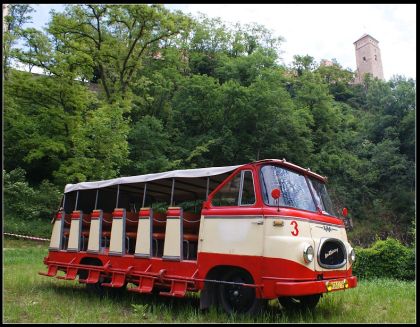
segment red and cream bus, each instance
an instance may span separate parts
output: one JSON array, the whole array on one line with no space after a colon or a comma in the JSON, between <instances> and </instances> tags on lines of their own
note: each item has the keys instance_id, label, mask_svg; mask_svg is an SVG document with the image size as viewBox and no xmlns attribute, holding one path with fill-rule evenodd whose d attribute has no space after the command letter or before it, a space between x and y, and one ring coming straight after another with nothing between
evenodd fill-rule
<instances>
[{"instance_id":1,"label":"red and cream bus","mask_svg":"<svg viewBox=\"0 0 420 327\"><path fill-rule=\"evenodd\" d=\"M358 281L352 274L352 265L355 259L354 250L347 240L345 219L338 219L326 189L326 178L284 160L268 159L237 166L218 167L182 170L66 185L60 209L54 219L48 255L43 259L48 270L39 274L84 283L88 289L100 291L109 288L126 288L131 292L146 293L158 292L163 296L183 297L189 292L200 292L200 309L215 305L229 312L254 313L270 299L277 299L284 308L314 308L323 294L355 287Z\"/></svg>"}]
</instances>

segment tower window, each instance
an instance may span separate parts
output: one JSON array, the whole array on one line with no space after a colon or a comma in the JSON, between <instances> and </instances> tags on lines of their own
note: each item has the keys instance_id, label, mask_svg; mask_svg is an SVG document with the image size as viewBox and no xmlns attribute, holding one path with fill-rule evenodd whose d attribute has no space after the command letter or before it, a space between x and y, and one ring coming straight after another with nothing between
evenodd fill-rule
<instances>
[{"instance_id":1,"label":"tower window","mask_svg":"<svg viewBox=\"0 0 420 327\"><path fill-rule=\"evenodd\" d=\"M375 62L377 59L377 55L374 55Z\"/></svg>"},{"instance_id":2,"label":"tower window","mask_svg":"<svg viewBox=\"0 0 420 327\"><path fill-rule=\"evenodd\" d=\"M364 60L362 61L366 61L366 57L364 55L362 59Z\"/></svg>"}]
</instances>

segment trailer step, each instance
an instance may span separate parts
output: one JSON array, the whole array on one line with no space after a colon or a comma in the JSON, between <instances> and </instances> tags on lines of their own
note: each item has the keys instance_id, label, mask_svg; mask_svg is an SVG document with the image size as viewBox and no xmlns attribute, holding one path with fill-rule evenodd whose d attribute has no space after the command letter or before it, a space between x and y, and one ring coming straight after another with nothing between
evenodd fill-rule
<instances>
[{"instance_id":1,"label":"trailer step","mask_svg":"<svg viewBox=\"0 0 420 327\"><path fill-rule=\"evenodd\" d=\"M94 284L98 282L100 277L101 271L95 270L89 270L88 277L89 278L84 279L80 279L79 277L79 283Z\"/></svg>"},{"instance_id":2,"label":"trailer step","mask_svg":"<svg viewBox=\"0 0 420 327\"><path fill-rule=\"evenodd\" d=\"M74 280L76 278L78 270L77 268L73 268L69 267L68 266L67 271L65 276L56 276L57 279L70 280Z\"/></svg>"},{"instance_id":3,"label":"trailer step","mask_svg":"<svg viewBox=\"0 0 420 327\"><path fill-rule=\"evenodd\" d=\"M127 273L131 271L134 267L130 266L126 269L114 269L110 270L112 273L112 279L110 283L102 283L101 285L106 287L119 288L124 286Z\"/></svg>"},{"instance_id":4,"label":"trailer step","mask_svg":"<svg viewBox=\"0 0 420 327\"><path fill-rule=\"evenodd\" d=\"M41 275L50 277L54 277L56 275L58 270L58 266L56 265L48 265L48 271L47 273L43 272L38 272L39 275Z\"/></svg>"},{"instance_id":5,"label":"trailer step","mask_svg":"<svg viewBox=\"0 0 420 327\"><path fill-rule=\"evenodd\" d=\"M187 289L188 283L185 281L180 281L172 280L171 289L169 292L160 292L159 294L164 296L183 297L185 296Z\"/></svg>"},{"instance_id":6,"label":"trailer step","mask_svg":"<svg viewBox=\"0 0 420 327\"><path fill-rule=\"evenodd\" d=\"M139 280L139 285L136 287L127 289L129 290L129 291L141 293L151 293L153 289L154 285L155 278L151 277L140 277Z\"/></svg>"},{"instance_id":7,"label":"trailer step","mask_svg":"<svg viewBox=\"0 0 420 327\"><path fill-rule=\"evenodd\" d=\"M125 278L126 274L124 273L116 273L114 272L112 276L112 279L110 283L103 283L100 285L107 287L118 288L122 287L125 283Z\"/></svg>"}]
</instances>

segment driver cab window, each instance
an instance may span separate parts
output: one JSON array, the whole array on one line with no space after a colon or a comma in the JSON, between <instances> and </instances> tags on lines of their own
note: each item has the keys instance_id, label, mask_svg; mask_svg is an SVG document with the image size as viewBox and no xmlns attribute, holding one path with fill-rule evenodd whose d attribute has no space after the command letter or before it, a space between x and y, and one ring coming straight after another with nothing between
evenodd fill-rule
<instances>
[{"instance_id":1,"label":"driver cab window","mask_svg":"<svg viewBox=\"0 0 420 327\"><path fill-rule=\"evenodd\" d=\"M253 205L255 202L255 195L252 171L246 170L237 173L234 177L215 194L212 200L213 206L240 206Z\"/></svg>"}]
</instances>

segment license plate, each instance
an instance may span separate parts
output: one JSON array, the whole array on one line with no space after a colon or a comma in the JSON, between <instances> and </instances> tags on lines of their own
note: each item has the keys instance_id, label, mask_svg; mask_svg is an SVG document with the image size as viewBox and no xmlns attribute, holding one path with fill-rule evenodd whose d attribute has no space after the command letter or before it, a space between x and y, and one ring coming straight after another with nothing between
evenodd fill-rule
<instances>
[{"instance_id":1,"label":"license plate","mask_svg":"<svg viewBox=\"0 0 420 327\"><path fill-rule=\"evenodd\" d=\"M345 288L346 280L341 280L339 281L331 281L327 282L326 287L327 285L327 290L330 291L334 290L343 289Z\"/></svg>"}]
</instances>

